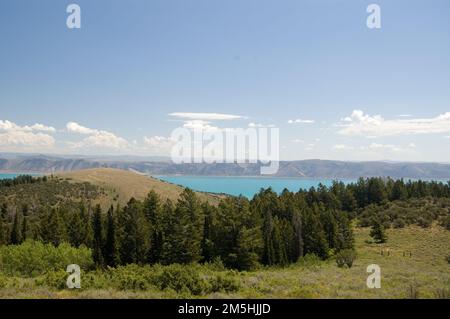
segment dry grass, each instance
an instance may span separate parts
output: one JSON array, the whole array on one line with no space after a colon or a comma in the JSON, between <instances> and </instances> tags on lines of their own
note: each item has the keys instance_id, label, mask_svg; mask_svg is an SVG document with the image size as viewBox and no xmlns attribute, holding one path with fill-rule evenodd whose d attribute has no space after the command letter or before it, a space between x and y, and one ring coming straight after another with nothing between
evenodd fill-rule
<instances>
[{"instance_id":1,"label":"dry grass","mask_svg":"<svg viewBox=\"0 0 450 319\"><path fill-rule=\"evenodd\" d=\"M134 197L139 200L143 200L151 189L160 195L163 200L170 199L176 201L183 190L182 187L169 183L144 175L130 171L108 168L99 168L97 169L90 169L58 174L58 176L76 182L88 182L101 187L107 191L107 195L99 201L102 206L107 206L114 200L122 205L126 204L130 198ZM217 195L197 192L199 198L203 201L207 201L212 204L217 205L221 197Z\"/></svg>"}]
</instances>

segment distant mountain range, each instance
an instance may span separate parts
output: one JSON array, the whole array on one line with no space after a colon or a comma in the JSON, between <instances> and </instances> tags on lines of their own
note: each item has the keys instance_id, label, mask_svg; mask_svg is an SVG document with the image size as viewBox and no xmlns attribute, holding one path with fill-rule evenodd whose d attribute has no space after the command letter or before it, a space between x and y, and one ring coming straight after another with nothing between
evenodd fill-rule
<instances>
[{"instance_id":1,"label":"distant mountain range","mask_svg":"<svg viewBox=\"0 0 450 319\"><path fill-rule=\"evenodd\" d=\"M85 169L105 167L131 170L150 175L187 175L210 176L260 176L260 164L174 164L167 158L141 158L109 157L75 157L59 156L12 154L0 154L0 171L7 172L39 172L44 173L73 171ZM440 163L425 163L376 161L360 162L353 162L326 160L301 160L299 161L283 161L279 163L279 171L273 177L331 178L342 179L352 179L360 177L387 176L398 178L450 179L450 164Z\"/></svg>"}]
</instances>

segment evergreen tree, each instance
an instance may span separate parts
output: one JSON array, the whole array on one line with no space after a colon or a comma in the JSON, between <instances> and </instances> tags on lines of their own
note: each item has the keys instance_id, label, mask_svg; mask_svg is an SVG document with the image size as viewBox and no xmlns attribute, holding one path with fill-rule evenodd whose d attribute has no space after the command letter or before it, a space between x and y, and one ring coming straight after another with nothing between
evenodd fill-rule
<instances>
[{"instance_id":1,"label":"evergreen tree","mask_svg":"<svg viewBox=\"0 0 450 319\"><path fill-rule=\"evenodd\" d=\"M5 245L8 243L7 236L7 232L5 224L3 220L4 219L0 217L0 246Z\"/></svg>"},{"instance_id":2,"label":"evergreen tree","mask_svg":"<svg viewBox=\"0 0 450 319\"><path fill-rule=\"evenodd\" d=\"M327 209L323 209L322 208L320 217L321 219L321 223L323 227L328 244L329 248L337 248L338 234L338 225L332 211Z\"/></svg>"},{"instance_id":3,"label":"evergreen tree","mask_svg":"<svg viewBox=\"0 0 450 319\"><path fill-rule=\"evenodd\" d=\"M100 205L96 205L93 215L92 219L93 239L93 259L97 266L103 266L104 262L103 257L103 232L102 213Z\"/></svg>"},{"instance_id":4,"label":"evergreen tree","mask_svg":"<svg viewBox=\"0 0 450 319\"><path fill-rule=\"evenodd\" d=\"M69 242L72 246L77 247L83 244L87 245L85 238L86 227L89 226L90 229L90 222L87 226L84 222L83 214L81 209L72 212L68 217L67 222L67 233Z\"/></svg>"},{"instance_id":5,"label":"evergreen tree","mask_svg":"<svg viewBox=\"0 0 450 319\"><path fill-rule=\"evenodd\" d=\"M236 262L235 267L239 270L251 270L257 267L259 260L259 256L261 249L262 243L261 238L261 234L257 228L252 228L248 229L244 226L239 232L237 236Z\"/></svg>"},{"instance_id":6,"label":"evergreen tree","mask_svg":"<svg viewBox=\"0 0 450 319\"><path fill-rule=\"evenodd\" d=\"M132 198L124 208L119 216L120 234L120 259L122 263L127 264L131 263L142 264L147 261L148 251L150 248L150 227L144 212L142 203Z\"/></svg>"},{"instance_id":7,"label":"evergreen tree","mask_svg":"<svg viewBox=\"0 0 450 319\"><path fill-rule=\"evenodd\" d=\"M206 201L202 206L204 218L203 236L201 245L203 261L208 262L212 261L215 256L214 237L214 229L215 211L214 207L209 204Z\"/></svg>"},{"instance_id":8,"label":"evergreen tree","mask_svg":"<svg viewBox=\"0 0 450 319\"><path fill-rule=\"evenodd\" d=\"M161 212L160 197L155 191L151 190L147 196L144 202L144 212L150 227L151 239L151 247L148 253L148 262L151 264L157 263L161 258L162 249L163 241L163 237L161 217Z\"/></svg>"},{"instance_id":9,"label":"evergreen tree","mask_svg":"<svg viewBox=\"0 0 450 319\"><path fill-rule=\"evenodd\" d=\"M262 233L264 246L263 247L262 263L266 265L274 265L276 262L275 249L274 245L273 240L274 225L271 211L268 210L265 215L263 224Z\"/></svg>"},{"instance_id":10,"label":"evergreen tree","mask_svg":"<svg viewBox=\"0 0 450 319\"><path fill-rule=\"evenodd\" d=\"M189 189L185 189L180 195L175 210L175 216L169 216L171 224L164 234L164 239L163 250L167 250L165 254L165 262L173 263L174 262L186 264L201 261L201 245L203 234L204 219L202 210L198 199L194 192Z\"/></svg>"},{"instance_id":11,"label":"evergreen tree","mask_svg":"<svg viewBox=\"0 0 450 319\"><path fill-rule=\"evenodd\" d=\"M108 210L107 216L106 237L104 248L104 260L105 264L109 266L114 267L120 264L120 259L116 231L117 226L116 224L116 220L113 207Z\"/></svg>"},{"instance_id":12,"label":"evergreen tree","mask_svg":"<svg viewBox=\"0 0 450 319\"><path fill-rule=\"evenodd\" d=\"M2 203L0 211L0 217L4 220L6 220L8 213L8 205L5 201L4 203Z\"/></svg>"},{"instance_id":13,"label":"evergreen tree","mask_svg":"<svg viewBox=\"0 0 450 319\"><path fill-rule=\"evenodd\" d=\"M380 204L386 200L387 199L387 195L385 185L382 179L380 178L372 178L368 180L367 187L367 194L368 204Z\"/></svg>"},{"instance_id":14,"label":"evergreen tree","mask_svg":"<svg viewBox=\"0 0 450 319\"><path fill-rule=\"evenodd\" d=\"M390 199L391 201L398 200L403 200L407 199L408 195L406 188L404 184L403 180L396 180L393 185L391 192Z\"/></svg>"},{"instance_id":15,"label":"evergreen tree","mask_svg":"<svg viewBox=\"0 0 450 319\"><path fill-rule=\"evenodd\" d=\"M63 242L67 239L66 231L64 222L62 221L59 209L53 209L48 209L43 211L40 217L39 233L40 237L44 243L50 243L57 246Z\"/></svg>"},{"instance_id":16,"label":"evergreen tree","mask_svg":"<svg viewBox=\"0 0 450 319\"><path fill-rule=\"evenodd\" d=\"M293 241L292 243L291 262L296 262L303 254L304 245L303 240L303 228L301 215L299 211L295 210L292 216L292 223L294 231Z\"/></svg>"},{"instance_id":17,"label":"evergreen tree","mask_svg":"<svg viewBox=\"0 0 450 319\"><path fill-rule=\"evenodd\" d=\"M305 254L310 253L315 254L322 258L328 258L328 250L329 248L325 233L321 224L319 210L317 205L313 205L313 209L306 208L302 214L304 218L303 225L303 236Z\"/></svg>"},{"instance_id":18,"label":"evergreen tree","mask_svg":"<svg viewBox=\"0 0 450 319\"><path fill-rule=\"evenodd\" d=\"M177 234L181 233L181 229L182 225L178 222L177 217L174 206L171 200L167 199L162 208L163 221L162 225L163 235L164 236L163 241L161 256L161 262L164 264L169 264L178 262L179 252L180 254L179 247L176 242L177 238L176 239Z\"/></svg>"},{"instance_id":19,"label":"evergreen tree","mask_svg":"<svg viewBox=\"0 0 450 319\"><path fill-rule=\"evenodd\" d=\"M28 219L29 218L25 216L23 217L22 228L22 241L24 241L28 238L29 232Z\"/></svg>"},{"instance_id":20,"label":"evergreen tree","mask_svg":"<svg viewBox=\"0 0 450 319\"><path fill-rule=\"evenodd\" d=\"M370 236L378 243L385 243L387 240L387 236L386 236L384 227L381 222L378 218L375 218L372 222L372 227L370 232Z\"/></svg>"},{"instance_id":21,"label":"evergreen tree","mask_svg":"<svg viewBox=\"0 0 450 319\"><path fill-rule=\"evenodd\" d=\"M13 245L18 245L22 243L22 230L21 223L22 221L19 215L19 213L14 214L14 218L11 231L10 243Z\"/></svg>"}]
</instances>

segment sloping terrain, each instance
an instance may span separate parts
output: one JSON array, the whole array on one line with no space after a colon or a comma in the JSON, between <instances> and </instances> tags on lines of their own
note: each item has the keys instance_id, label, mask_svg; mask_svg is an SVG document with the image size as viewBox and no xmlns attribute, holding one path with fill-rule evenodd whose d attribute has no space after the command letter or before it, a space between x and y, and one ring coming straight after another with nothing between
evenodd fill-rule
<instances>
[{"instance_id":1,"label":"sloping terrain","mask_svg":"<svg viewBox=\"0 0 450 319\"><path fill-rule=\"evenodd\" d=\"M75 171L67 173L60 173L58 176L73 182L82 183L86 182L100 187L105 190L109 197L113 197L120 203L124 204L132 197L139 200L143 200L150 190L154 190L163 200L168 199L176 201L183 190L183 187L169 183L147 176L130 171L108 168L97 168ZM218 195L203 193L197 193L199 197L203 201L207 201L212 204L217 204L221 196ZM111 198L105 198L106 202Z\"/></svg>"}]
</instances>

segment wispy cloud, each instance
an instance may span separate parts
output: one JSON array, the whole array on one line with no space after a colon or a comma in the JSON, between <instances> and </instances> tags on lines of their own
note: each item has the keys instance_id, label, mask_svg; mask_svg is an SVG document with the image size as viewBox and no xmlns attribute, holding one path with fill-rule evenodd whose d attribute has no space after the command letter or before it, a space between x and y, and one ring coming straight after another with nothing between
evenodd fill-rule
<instances>
[{"instance_id":1,"label":"wispy cloud","mask_svg":"<svg viewBox=\"0 0 450 319\"><path fill-rule=\"evenodd\" d=\"M337 133L344 135L361 135L369 137L375 137L399 135L425 134L438 133L445 133L450 132L450 112L445 113L432 118L410 119L405 119L387 120L379 115L371 116L360 110L354 110L350 116L343 119L337 125L341 128Z\"/></svg>"},{"instance_id":2,"label":"wispy cloud","mask_svg":"<svg viewBox=\"0 0 450 319\"><path fill-rule=\"evenodd\" d=\"M338 145L334 145L333 148L335 150L340 150L345 151L350 150L354 150L354 147L349 145L341 144L336 144Z\"/></svg>"},{"instance_id":3,"label":"wispy cloud","mask_svg":"<svg viewBox=\"0 0 450 319\"><path fill-rule=\"evenodd\" d=\"M292 119L288 120L287 124L312 124L316 122L313 120L297 118L298 119Z\"/></svg>"},{"instance_id":4,"label":"wispy cloud","mask_svg":"<svg viewBox=\"0 0 450 319\"><path fill-rule=\"evenodd\" d=\"M234 120L246 118L244 116L238 115L229 114L217 113L205 113L183 112L173 112L175 113L170 113L169 116L180 118L182 119L197 120L211 121L218 120Z\"/></svg>"}]
</instances>

